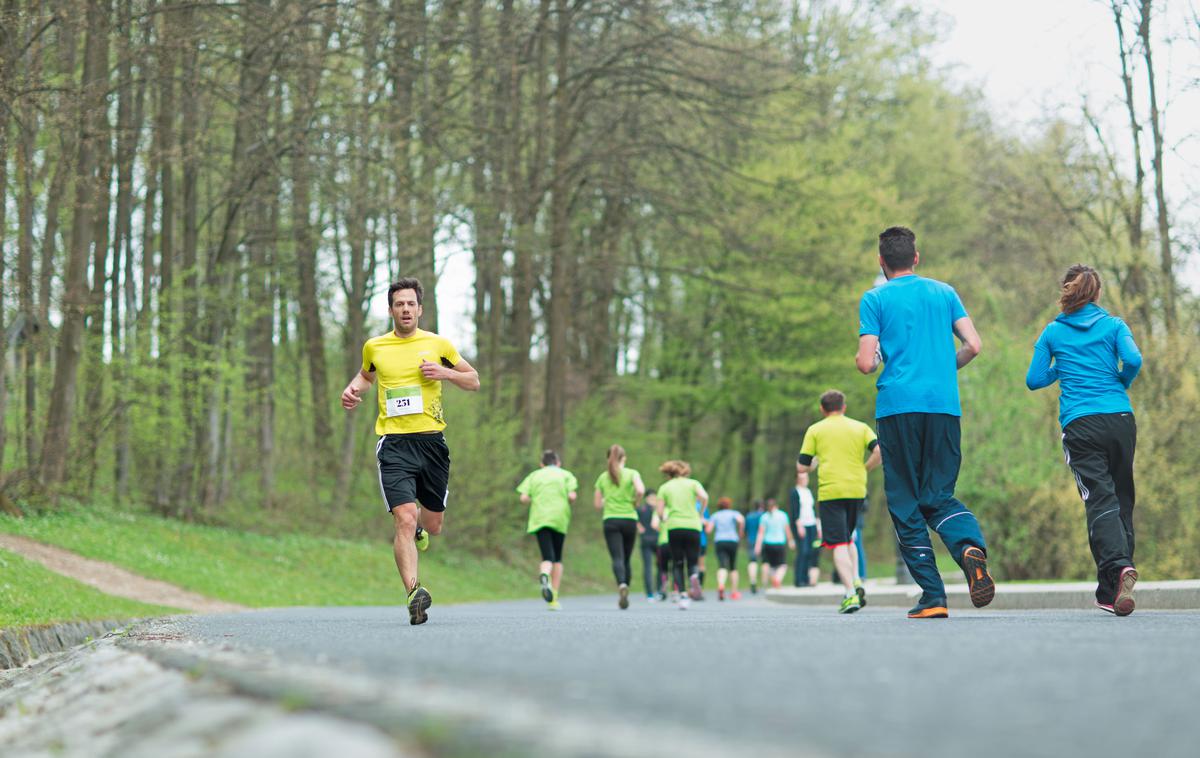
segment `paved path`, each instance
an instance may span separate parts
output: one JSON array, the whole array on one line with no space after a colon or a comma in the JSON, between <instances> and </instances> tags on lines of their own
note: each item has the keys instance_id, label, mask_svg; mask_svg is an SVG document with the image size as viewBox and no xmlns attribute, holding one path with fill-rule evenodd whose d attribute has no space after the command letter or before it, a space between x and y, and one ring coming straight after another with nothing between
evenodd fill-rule
<instances>
[{"instance_id":1,"label":"paved path","mask_svg":"<svg viewBox=\"0 0 1200 758\"><path fill-rule=\"evenodd\" d=\"M1094 609L1096 582L1029 582L1013 583L999 582L995 598L988 608L994 610L1089 610ZM1141 610L1200 610L1200 579L1167 581L1138 581L1136 588L1137 607ZM775 602L826 607L831 603L840 601L843 591L842 586L823 581L818 587L786 587L767 591L767 598ZM915 585L897 585L894 581L867 580L866 586L871 602L876 605L908 609L915 604L922 590ZM957 575L958 582L948 582L946 586L949 606L952 610L973 608L963 576Z\"/></svg>"},{"instance_id":2,"label":"paved path","mask_svg":"<svg viewBox=\"0 0 1200 758\"><path fill-rule=\"evenodd\" d=\"M871 607L853 616L839 616L830 608L784 606L758 601L696 603L688 612L639 600L624 613L608 598L565 598L562 613L550 613L540 601L434 607L425 627L409 627L403 608L288 609L178 619L175 624L185 637L256 653L270 651L289 662L331 667L390 684L396 708L421 701L423 684L483 700L500 717L518 702L539 704L543 719L620 723L651 739L680 728L702 741L744 746L748 756L760 745L797 755L964 756L1195 756L1200 737L1196 706L1200 699L1200 612L1139 612L1123 620L1095 611L957 611L945 621L908 621L898 609Z\"/></svg>"}]
</instances>

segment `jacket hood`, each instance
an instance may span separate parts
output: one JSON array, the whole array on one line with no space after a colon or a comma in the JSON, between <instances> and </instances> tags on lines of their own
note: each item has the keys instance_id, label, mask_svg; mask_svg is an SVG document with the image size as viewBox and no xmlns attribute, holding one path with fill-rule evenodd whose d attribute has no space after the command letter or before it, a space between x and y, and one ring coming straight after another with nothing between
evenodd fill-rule
<instances>
[{"instance_id":1,"label":"jacket hood","mask_svg":"<svg viewBox=\"0 0 1200 758\"><path fill-rule=\"evenodd\" d=\"M1060 314L1055 321L1082 331L1090 328L1109 314L1094 303L1090 303L1071 313Z\"/></svg>"}]
</instances>

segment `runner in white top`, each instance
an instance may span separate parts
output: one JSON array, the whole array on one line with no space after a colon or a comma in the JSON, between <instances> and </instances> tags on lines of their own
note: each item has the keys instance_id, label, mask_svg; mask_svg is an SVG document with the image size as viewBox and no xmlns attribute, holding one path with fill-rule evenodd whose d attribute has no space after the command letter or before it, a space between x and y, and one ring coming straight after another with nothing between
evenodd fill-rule
<instances>
[{"instance_id":1,"label":"runner in white top","mask_svg":"<svg viewBox=\"0 0 1200 758\"><path fill-rule=\"evenodd\" d=\"M790 494L790 512L795 515L794 525L797 542L796 573L793 579L796 586L817 586L819 579L819 561L822 536L821 525L816 513L815 500L808 486L809 476L807 472L797 471L796 486Z\"/></svg>"},{"instance_id":2,"label":"runner in white top","mask_svg":"<svg viewBox=\"0 0 1200 758\"><path fill-rule=\"evenodd\" d=\"M732 500L726 496L718 499L718 510L710 519L706 528L714 543L719 563L717 576L718 584L718 599L723 601L725 597L726 578L730 580L731 592L730 599L735 600L742 598L738 588L737 554L738 546L745 533L745 521L743 515L732 507Z\"/></svg>"}]
</instances>

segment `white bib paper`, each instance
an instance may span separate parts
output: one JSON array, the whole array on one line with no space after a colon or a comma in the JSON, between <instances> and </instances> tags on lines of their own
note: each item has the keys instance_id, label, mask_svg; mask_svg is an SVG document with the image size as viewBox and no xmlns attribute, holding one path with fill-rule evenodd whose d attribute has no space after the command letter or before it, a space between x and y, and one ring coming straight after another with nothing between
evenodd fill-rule
<instances>
[{"instance_id":1,"label":"white bib paper","mask_svg":"<svg viewBox=\"0 0 1200 758\"><path fill-rule=\"evenodd\" d=\"M391 388L385 390L385 409L386 417L393 417L420 414L424 413L423 395L419 386Z\"/></svg>"}]
</instances>

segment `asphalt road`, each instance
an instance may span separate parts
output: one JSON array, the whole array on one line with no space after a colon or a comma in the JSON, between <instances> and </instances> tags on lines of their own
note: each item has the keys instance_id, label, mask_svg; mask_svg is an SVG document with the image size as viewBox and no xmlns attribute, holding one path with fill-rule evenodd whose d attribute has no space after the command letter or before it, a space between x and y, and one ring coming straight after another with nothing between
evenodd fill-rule
<instances>
[{"instance_id":1,"label":"asphalt road","mask_svg":"<svg viewBox=\"0 0 1200 758\"><path fill-rule=\"evenodd\" d=\"M610 598L564 598L562 612L550 613L541 601L432 607L428 625L410 628L403 607L294 609L189 617L180 623L184 633L199 641L232 645L240 650L269 650L290 662L313 662L395 682L397 702L420 698L423 681L491 697L501 712L510 696L543 704L546 717L602 715L653 734L659 726L682 727L700 738L747 746L768 745L798 754L928 756L1197 756L1200 742L1200 612L1139 612L1122 620L1097 611L958 611L948 620L910 621L897 609L871 607L847 617L832 609L782 606L759 600L717 603L714 596L684 612L634 596L630 610L621 612Z\"/></svg>"}]
</instances>

